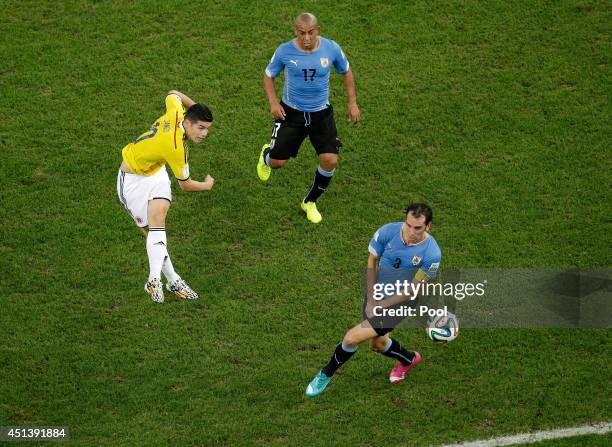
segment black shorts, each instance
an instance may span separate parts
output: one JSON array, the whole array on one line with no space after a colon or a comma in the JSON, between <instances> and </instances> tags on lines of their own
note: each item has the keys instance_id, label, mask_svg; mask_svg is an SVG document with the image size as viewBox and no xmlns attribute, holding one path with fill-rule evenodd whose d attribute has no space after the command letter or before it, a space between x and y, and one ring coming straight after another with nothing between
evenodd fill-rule
<instances>
[{"instance_id":1,"label":"black shorts","mask_svg":"<svg viewBox=\"0 0 612 447\"><path fill-rule=\"evenodd\" d=\"M393 331L406 317L402 316L401 317L377 316L370 316L368 319L367 315L365 318L370 324L378 336L383 336Z\"/></svg>"},{"instance_id":2,"label":"black shorts","mask_svg":"<svg viewBox=\"0 0 612 447\"><path fill-rule=\"evenodd\" d=\"M285 160L296 157L299 149L306 136L308 136L318 155L325 153L338 153L341 145L337 137L337 131L331 104L326 109L316 112L303 112L292 108L281 102L281 105L285 111L286 115L284 120L275 120L270 143L270 159Z\"/></svg>"},{"instance_id":3,"label":"black shorts","mask_svg":"<svg viewBox=\"0 0 612 447\"><path fill-rule=\"evenodd\" d=\"M386 335L394 330L394 328L384 328L376 327L378 328L373 328L379 337L380 335L381 337Z\"/></svg>"},{"instance_id":4,"label":"black shorts","mask_svg":"<svg viewBox=\"0 0 612 447\"><path fill-rule=\"evenodd\" d=\"M365 299L362 305L362 314L363 320L368 322L377 334L379 336L383 336L391 332L408 318L410 320L414 320L414 317L409 317L406 315L392 315L387 314L383 315L367 315L365 309ZM416 308L416 301L407 300L389 308L395 311L404 310L409 307ZM379 309L378 314L383 313ZM375 304L379 305L383 303L382 302Z\"/></svg>"}]
</instances>

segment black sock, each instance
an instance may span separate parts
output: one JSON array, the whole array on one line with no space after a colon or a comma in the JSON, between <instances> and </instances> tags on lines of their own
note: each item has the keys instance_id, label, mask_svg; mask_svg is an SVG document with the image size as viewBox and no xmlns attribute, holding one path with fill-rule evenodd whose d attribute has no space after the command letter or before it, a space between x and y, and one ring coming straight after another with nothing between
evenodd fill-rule
<instances>
[{"instance_id":1,"label":"black sock","mask_svg":"<svg viewBox=\"0 0 612 447\"><path fill-rule=\"evenodd\" d=\"M351 358L356 351L356 347L353 351L347 351L343 348L342 343L337 345L334 353L331 358L329 362L322 370L325 374L329 377L333 376L337 369L343 364Z\"/></svg>"},{"instance_id":2,"label":"black sock","mask_svg":"<svg viewBox=\"0 0 612 447\"><path fill-rule=\"evenodd\" d=\"M396 340L391 338L391 345L382 353L383 355L397 360L403 364L401 365L407 366L411 364L415 357L415 353L407 351L405 348L401 347L400 343Z\"/></svg>"},{"instance_id":3,"label":"black sock","mask_svg":"<svg viewBox=\"0 0 612 447\"><path fill-rule=\"evenodd\" d=\"M335 169L330 172L325 171L319 166L315 174L314 180L309 191L304 199L304 202L315 202L325 191L328 186L330 182Z\"/></svg>"}]
</instances>

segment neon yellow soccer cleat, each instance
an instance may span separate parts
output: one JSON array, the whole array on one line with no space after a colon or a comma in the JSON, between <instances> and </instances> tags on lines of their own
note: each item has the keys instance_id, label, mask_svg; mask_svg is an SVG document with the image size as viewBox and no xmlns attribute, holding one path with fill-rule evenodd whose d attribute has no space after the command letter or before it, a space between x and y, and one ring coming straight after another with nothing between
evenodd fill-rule
<instances>
[{"instance_id":1,"label":"neon yellow soccer cleat","mask_svg":"<svg viewBox=\"0 0 612 447\"><path fill-rule=\"evenodd\" d=\"M269 143L264 145L261 150L257 167L257 173L260 180L264 182L268 180L271 174L271 168L265 164L264 157L264 151L270 147Z\"/></svg>"},{"instance_id":2,"label":"neon yellow soccer cleat","mask_svg":"<svg viewBox=\"0 0 612 447\"><path fill-rule=\"evenodd\" d=\"M321 215L317 209L315 202L302 202L301 205L302 210L306 212L307 219L313 223L319 223L322 219Z\"/></svg>"}]
</instances>

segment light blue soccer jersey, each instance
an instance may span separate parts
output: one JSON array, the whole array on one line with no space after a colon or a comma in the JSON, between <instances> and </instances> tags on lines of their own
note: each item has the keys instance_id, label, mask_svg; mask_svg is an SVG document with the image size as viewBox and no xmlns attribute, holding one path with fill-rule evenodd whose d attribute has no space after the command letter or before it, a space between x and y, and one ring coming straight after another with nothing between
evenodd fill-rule
<instances>
[{"instance_id":1,"label":"light blue soccer jersey","mask_svg":"<svg viewBox=\"0 0 612 447\"><path fill-rule=\"evenodd\" d=\"M319 37L319 47L313 52L307 52L298 48L296 42L293 40L280 45L275 52L265 70L266 75L271 78L275 78L284 70L284 83L282 95L282 102L293 108L305 112L315 112L325 109L329 104L329 78L332 65L338 74L346 74L349 70L349 62L338 44L334 41L323 37Z\"/></svg>"},{"instance_id":2,"label":"light blue soccer jersey","mask_svg":"<svg viewBox=\"0 0 612 447\"><path fill-rule=\"evenodd\" d=\"M441 260L441 252L439 247L433 236L429 235L424 241L414 245L406 245L401 234L401 228L404 222L394 222L382 226L374 235L369 244L369 251L374 255L379 257L379 269L386 269L392 268L401 269L421 269L428 277L433 278L437 275Z\"/></svg>"}]
</instances>

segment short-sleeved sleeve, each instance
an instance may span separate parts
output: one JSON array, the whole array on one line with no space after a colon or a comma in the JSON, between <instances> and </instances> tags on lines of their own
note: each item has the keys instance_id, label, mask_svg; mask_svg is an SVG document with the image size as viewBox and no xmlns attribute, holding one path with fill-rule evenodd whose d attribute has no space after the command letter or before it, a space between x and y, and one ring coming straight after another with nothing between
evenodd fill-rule
<instances>
[{"instance_id":1,"label":"short-sleeved sleeve","mask_svg":"<svg viewBox=\"0 0 612 447\"><path fill-rule=\"evenodd\" d=\"M420 268L423 272L426 275L430 278L436 278L437 274L440 267L441 259L441 252L438 246L436 244L434 247L430 247L427 251Z\"/></svg>"},{"instance_id":2,"label":"short-sleeved sleeve","mask_svg":"<svg viewBox=\"0 0 612 447\"><path fill-rule=\"evenodd\" d=\"M173 151L166 161L170 167L173 173L178 180L184 181L190 178L190 171L188 161L188 152L186 147L184 144L175 151Z\"/></svg>"},{"instance_id":3,"label":"short-sleeved sleeve","mask_svg":"<svg viewBox=\"0 0 612 447\"><path fill-rule=\"evenodd\" d=\"M174 94L169 94L171 95L166 96L165 103L167 112L174 111L178 111L182 114L184 112L183 107L181 100L178 95Z\"/></svg>"},{"instance_id":4,"label":"short-sleeved sleeve","mask_svg":"<svg viewBox=\"0 0 612 447\"><path fill-rule=\"evenodd\" d=\"M381 257L384 251L384 248L388 241L389 237L389 233L386 228L386 226L382 226L384 227L379 228L374 235L370 241L368 249L371 254L378 257Z\"/></svg>"},{"instance_id":5,"label":"short-sleeved sleeve","mask_svg":"<svg viewBox=\"0 0 612 447\"><path fill-rule=\"evenodd\" d=\"M281 72L284 68L284 64L282 60L282 49L280 46L275 52L269 62L265 70L266 75L271 78L276 78Z\"/></svg>"},{"instance_id":6,"label":"short-sleeved sleeve","mask_svg":"<svg viewBox=\"0 0 612 447\"><path fill-rule=\"evenodd\" d=\"M332 41L333 48L334 60L333 64L337 73L340 74L344 74L348 72L350 67L349 62L341 48L336 42Z\"/></svg>"}]
</instances>

